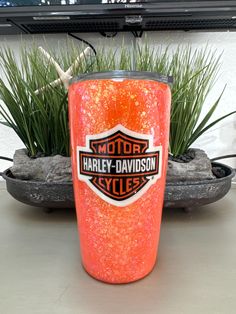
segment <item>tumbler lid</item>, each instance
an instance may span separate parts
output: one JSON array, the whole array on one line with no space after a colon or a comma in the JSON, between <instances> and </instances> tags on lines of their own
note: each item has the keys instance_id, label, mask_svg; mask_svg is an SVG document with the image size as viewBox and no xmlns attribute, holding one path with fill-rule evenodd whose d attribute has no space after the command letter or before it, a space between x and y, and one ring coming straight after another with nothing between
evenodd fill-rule
<instances>
[{"instance_id":1,"label":"tumbler lid","mask_svg":"<svg viewBox=\"0 0 236 314\"><path fill-rule=\"evenodd\" d=\"M172 76L168 76L153 72L145 71L129 71L119 70L115 70L113 71L97 72L93 72L80 75L71 79L70 84L77 82L89 80L110 79L133 79L148 80L152 80L160 82L169 84L173 83L173 78Z\"/></svg>"}]
</instances>

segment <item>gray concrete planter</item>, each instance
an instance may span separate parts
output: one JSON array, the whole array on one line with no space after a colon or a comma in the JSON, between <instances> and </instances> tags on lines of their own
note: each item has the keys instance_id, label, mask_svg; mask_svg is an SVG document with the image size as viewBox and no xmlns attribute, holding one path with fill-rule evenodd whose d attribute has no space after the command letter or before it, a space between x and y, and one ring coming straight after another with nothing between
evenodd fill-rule
<instances>
[{"instance_id":1,"label":"gray concrete planter","mask_svg":"<svg viewBox=\"0 0 236 314\"><path fill-rule=\"evenodd\" d=\"M73 187L72 183L66 182L67 183L55 182L45 182L29 180L22 180L14 178L9 168L1 176L6 180L6 184L7 190L12 197L19 201L32 206L50 208L74 208L75 206L74 202Z\"/></svg>"},{"instance_id":2,"label":"gray concrete planter","mask_svg":"<svg viewBox=\"0 0 236 314\"><path fill-rule=\"evenodd\" d=\"M233 169L223 164L217 163L212 163L213 166L221 167L225 171L226 176L222 178L218 178L211 180L207 180L195 182L181 183L167 183L165 193L165 207L176 208L190 208L208 204L216 201L225 196L231 187L231 181L234 175ZM74 204L73 187L72 183L58 183L20 180L13 177L9 168L2 175L6 181L7 191L17 200L26 204L33 206L49 208L75 208Z\"/></svg>"},{"instance_id":3,"label":"gray concrete planter","mask_svg":"<svg viewBox=\"0 0 236 314\"><path fill-rule=\"evenodd\" d=\"M216 166L220 168L225 171L226 175L225 177L213 179L214 180L204 180L192 182L179 182L175 183L167 182L166 186L165 195L165 207L174 208L184 208L189 209L191 208L209 204L217 201L222 198L227 194L231 187L231 181L235 174L234 170L230 167L220 163L212 162L212 166Z\"/></svg>"}]
</instances>

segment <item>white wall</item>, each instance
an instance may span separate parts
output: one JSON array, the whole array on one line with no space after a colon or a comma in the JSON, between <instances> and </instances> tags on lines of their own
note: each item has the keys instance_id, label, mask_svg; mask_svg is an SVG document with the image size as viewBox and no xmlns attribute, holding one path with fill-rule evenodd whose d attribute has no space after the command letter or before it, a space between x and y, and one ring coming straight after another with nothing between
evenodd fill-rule
<instances>
[{"instance_id":1,"label":"white wall","mask_svg":"<svg viewBox=\"0 0 236 314\"><path fill-rule=\"evenodd\" d=\"M236 33L230 32L152 32L148 34L149 41L156 45L163 45L172 44L174 47L181 43L185 45L190 44L196 47L203 47L208 43L211 47L216 48L219 53L224 52L222 59L221 75L209 97L205 105L205 112L213 102L219 95L225 84L227 84L227 88L223 96L218 109L214 116L216 118L229 112L236 109ZM206 151L211 158L222 155L236 153L236 114L225 120L201 137L193 146L200 147ZM13 132L13 131L4 126L0 125L0 155L12 157L15 150L23 146L21 142ZM62 34L57 35L37 36L33 39L39 43L43 43L45 37L51 46L65 47L66 39L66 35ZM19 49L21 38L17 36L10 36L6 37L0 36L0 47L6 43L16 51ZM104 39L99 34L80 34L80 36L92 43L95 47L104 43ZM119 34L115 40L110 40L111 45L116 44L119 46L125 36L126 43L129 44L134 40L131 34ZM0 172L12 164L0 160ZM236 168L236 159L228 159L223 162ZM30 45L32 41L33 37L29 35L25 35L22 39ZM141 41L145 41L144 37Z\"/></svg>"}]
</instances>

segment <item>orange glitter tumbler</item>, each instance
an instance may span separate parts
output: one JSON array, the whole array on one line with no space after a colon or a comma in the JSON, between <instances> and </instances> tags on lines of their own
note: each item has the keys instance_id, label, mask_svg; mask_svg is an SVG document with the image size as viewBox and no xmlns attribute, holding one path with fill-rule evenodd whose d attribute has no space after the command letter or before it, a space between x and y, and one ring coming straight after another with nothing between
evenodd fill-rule
<instances>
[{"instance_id":1,"label":"orange glitter tumbler","mask_svg":"<svg viewBox=\"0 0 236 314\"><path fill-rule=\"evenodd\" d=\"M159 239L161 219L165 185L168 150L169 125L171 94L168 84L170 78L147 72L138 72L112 71L114 72L95 73L84 75L72 81L69 90L69 112L74 190L83 265L86 271L95 278L108 283L126 283L138 280L150 273L155 264Z\"/></svg>"}]
</instances>

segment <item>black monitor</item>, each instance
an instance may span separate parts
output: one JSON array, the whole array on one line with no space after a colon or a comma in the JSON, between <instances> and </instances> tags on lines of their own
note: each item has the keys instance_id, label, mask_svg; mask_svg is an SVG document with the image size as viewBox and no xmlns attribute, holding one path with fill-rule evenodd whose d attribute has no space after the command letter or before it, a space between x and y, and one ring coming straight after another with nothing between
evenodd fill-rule
<instances>
[{"instance_id":1,"label":"black monitor","mask_svg":"<svg viewBox=\"0 0 236 314\"><path fill-rule=\"evenodd\" d=\"M236 1L204 0L0 0L0 34L29 33L82 32L108 32L129 31L170 30L236 30Z\"/></svg>"}]
</instances>

